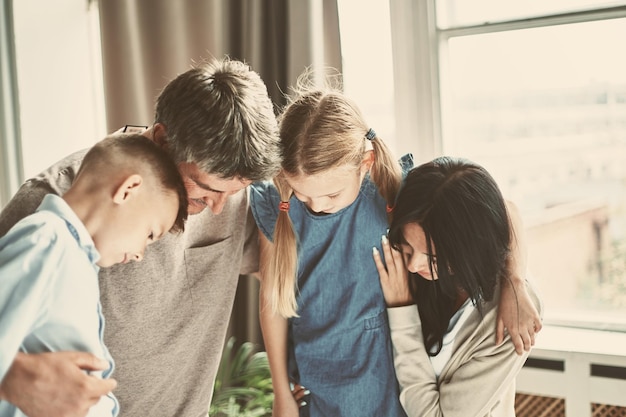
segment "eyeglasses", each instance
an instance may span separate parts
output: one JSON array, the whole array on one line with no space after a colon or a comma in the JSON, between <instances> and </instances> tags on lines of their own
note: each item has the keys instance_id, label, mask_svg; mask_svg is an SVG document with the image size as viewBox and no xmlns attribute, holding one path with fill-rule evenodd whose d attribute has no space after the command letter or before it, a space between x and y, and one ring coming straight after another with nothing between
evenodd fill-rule
<instances>
[{"instance_id":1,"label":"eyeglasses","mask_svg":"<svg viewBox=\"0 0 626 417\"><path fill-rule=\"evenodd\" d=\"M149 126L137 125L132 125L129 124L125 125L122 131L122 133L142 133L149 128L147 127Z\"/></svg>"}]
</instances>

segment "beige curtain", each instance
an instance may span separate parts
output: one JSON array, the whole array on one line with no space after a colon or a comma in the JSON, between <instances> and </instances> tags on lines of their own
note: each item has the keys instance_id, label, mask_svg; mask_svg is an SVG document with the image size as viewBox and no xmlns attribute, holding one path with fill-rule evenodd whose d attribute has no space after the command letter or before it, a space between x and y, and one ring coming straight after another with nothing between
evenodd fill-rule
<instances>
[{"instance_id":1,"label":"beige curtain","mask_svg":"<svg viewBox=\"0 0 626 417\"><path fill-rule=\"evenodd\" d=\"M221 57L225 55L247 62L266 82L269 93L277 108L283 104L283 95L306 67L320 68L331 67L341 70L341 61L337 7L336 0L100 0L99 5L103 58L103 67L108 131L114 131L126 124L150 125L153 120L154 102L160 91L169 80L190 68L191 64L210 57ZM239 342L247 340L262 344L258 321L258 284L253 277L241 277L231 323L231 333Z\"/></svg>"},{"instance_id":2,"label":"beige curtain","mask_svg":"<svg viewBox=\"0 0 626 417\"><path fill-rule=\"evenodd\" d=\"M168 80L188 69L192 63L211 57L229 56L247 62L266 82L270 95L276 104L282 104L282 93L307 66L329 66L341 70L338 21L336 0L100 0L99 5L102 40L105 91L108 129L112 131L127 123L148 124L152 121L154 100Z\"/></svg>"}]
</instances>

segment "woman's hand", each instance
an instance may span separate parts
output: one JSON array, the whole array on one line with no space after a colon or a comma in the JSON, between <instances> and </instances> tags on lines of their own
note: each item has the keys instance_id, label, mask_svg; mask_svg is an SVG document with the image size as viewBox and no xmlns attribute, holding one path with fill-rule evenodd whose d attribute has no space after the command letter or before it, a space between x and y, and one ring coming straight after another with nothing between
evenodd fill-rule
<instances>
[{"instance_id":1,"label":"woman's hand","mask_svg":"<svg viewBox=\"0 0 626 417\"><path fill-rule=\"evenodd\" d=\"M300 408L308 404L304 398L310 394L310 391L298 383L291 382L290 385L291 391L294 399Z\"/></svg>"},{"instance_id":2,"label":"woman's hand","mask_svg":"<svg viewBox=\"0 0 626 417\"><path fill-rule=\"evenodd\" d=\"M377 248L373 247L373 257L379 274L385 300L388 307L395 307L409 305L414 303L408 287L408 272L405 266L401 253L391 247L386 236L382 236L382 242L383 254L386 267Z\"/></svg>"}]
</instances>

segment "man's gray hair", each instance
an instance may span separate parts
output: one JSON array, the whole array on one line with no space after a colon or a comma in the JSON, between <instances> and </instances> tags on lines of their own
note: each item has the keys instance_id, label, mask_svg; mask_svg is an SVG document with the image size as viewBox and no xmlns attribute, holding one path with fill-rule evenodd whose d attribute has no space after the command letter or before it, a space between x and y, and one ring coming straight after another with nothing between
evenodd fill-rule
<instances>
[{"instance_id":1,"label":"man's gray hair","mask_svg":"<svg viewBox=\"0 0 626 417\"><path fill-rule=\"evenodd\" d=\"M166 127L168 149L177 163L185 162L198 164L199 170L225 178L236 177L253 181L271 178L279 171L281 162L278 131L276 119L266 86L257 73L240 61L224 58L197 66L179 75L166 86L157 99L155 121Z\"/></svg>"}]
</instances>

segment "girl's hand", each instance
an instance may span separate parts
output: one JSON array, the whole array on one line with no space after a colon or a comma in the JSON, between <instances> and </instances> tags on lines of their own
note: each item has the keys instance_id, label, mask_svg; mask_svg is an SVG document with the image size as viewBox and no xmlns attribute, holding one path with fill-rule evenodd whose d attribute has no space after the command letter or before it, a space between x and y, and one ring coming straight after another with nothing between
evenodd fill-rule
<instances>
[{"instance_id":1,"label":"girl's hand","mask_svg":"<svg viewBox=\"0 0 626 417\"><path fill-rule=\"evenodd\" d=\"M386 236L382 236L382 242L383 254L386 264L386 268L380 253L376 247L373 248L373 256L379 275L386 303L388 307L395 307L409 305L414 303L408 287L408 272L405 266L401 253L391 247Z\"/></svg>"}]
</instances>

